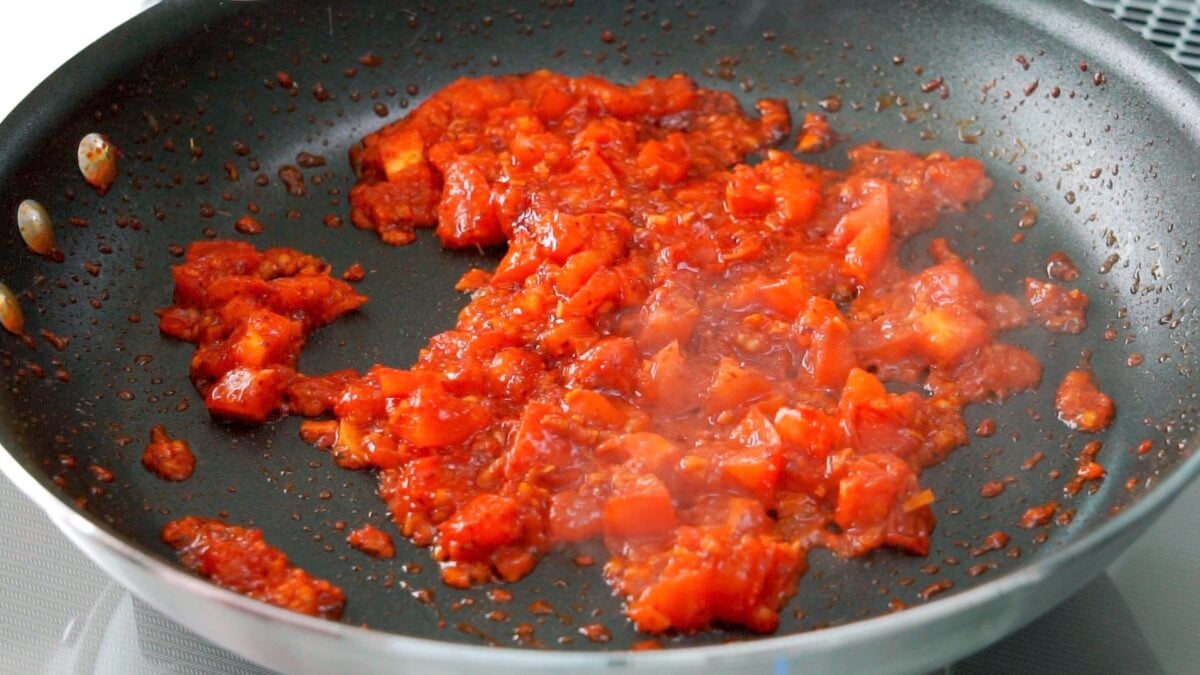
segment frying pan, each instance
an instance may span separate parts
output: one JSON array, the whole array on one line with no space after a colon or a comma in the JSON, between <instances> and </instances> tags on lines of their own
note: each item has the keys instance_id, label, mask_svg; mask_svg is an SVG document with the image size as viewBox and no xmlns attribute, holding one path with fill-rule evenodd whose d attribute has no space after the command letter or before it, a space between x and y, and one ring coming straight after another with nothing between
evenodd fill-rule
<instances>
[{"instance_id":1,"label":"frying pan","mask_svg":"<svg viewBox=\"0 0 1200 675\"><path fill-rule=\"evenodd\" d=\"M33 350L8 335L0 339L0 466L81 549L132 590L189 628L260 663L283 671L617 669L648 671L748 668L915 671L940 665L994 641L1066 598L1114 559L1200 470L1193 448L1197 321L1191 298L1196 281L1200 87L1154 49L1084 4L1014 0L877 2L487 3L221 3L177 0L154 7L90 46L43 83L0 126L0 208L14 214L21 199L38 199L52 214L65 260L56 264L26 251L13 226L0 232L0 277L21 295L31 335L47 330L70 341L59 350L39 337ZM551 555L500 604L483 588L461 591L443 587L428 553L401 541L396 561L375 561L349 549L339 523L389 525L371 475L346 472L299 439L296 418L250 429L211 420L186 378L192 347L160 337L152 310L169 304L174 247L209 237L246 239L232 224L254 207L265 227L257 246L289 245L324 256L338 269L362 262L369 305L314 335L300 363L304 372L410 363L427 337L450 326L465 299L451 289L465 268L495 264L499 251L444 252L429 235L409 247L391 248L347 224L348 147L457 77L542 68L627 80L682 71L743 98L785 97L795 112L823 107L850 141L974 156L985 162L998 188L975 212L945 219L937 231L971 259L986 288L1018 294L1024 276L1040 276L1051 251L1065 250L1084 272L1077 285L1091 296L1090 329L1081 336L1051 336L1033 329L1009 337L1041 356L1046 367L1043 388L1000 405L974 407L967 422L995 418L997 434L976 439L926 474L939 520L928 559L883 552L845 562L818 550L775 635L756 636L728 628L664 638L661 652L630 652L640 637L626 621L597 569L572 563L574 550ZM226 592L178 568L158 535L164 522L190 513L258 526L300 566L345 588L349 605L341 623L309 619ZM1074 498L1062 492L1085 440L1053 419L1052 389L1087 349L1101 385L1116 396L1120 410L1099 454L1109 476ZM137 461L154 423L189 441L198 455L197 475L183 485L160 482ZM108 134L123 151L118 183L102 198L84 184L74 166L75 144L92 130ZM1022 512L1051 498L1074 510L1074 520L1029 530L1016 527ZM307 194L290 196L276 173L303 151L324 156L325 166L305 168ZM1007 552L971 553L995 529L1012 535ZM611 629L611 642L590 643L578 627L599 622ZM979 496L982 482L1011 479L994 500ZM845 143L817 161L842 166ZM533 640L513 640L520 623L533 626ZM925 601L921 590L949 586Z\"/></svg>"}]
</instances>

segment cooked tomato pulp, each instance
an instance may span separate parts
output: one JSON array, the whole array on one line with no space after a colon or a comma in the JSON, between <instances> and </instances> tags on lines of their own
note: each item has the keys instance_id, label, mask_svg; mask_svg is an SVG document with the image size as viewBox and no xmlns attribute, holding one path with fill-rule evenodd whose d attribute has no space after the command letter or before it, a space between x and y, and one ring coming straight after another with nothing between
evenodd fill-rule
<instances>
[{"instance_id":1,"label":"cooked tomato pulp","mask_svg":"<svg viewBox=\"0 0 1200 675\"><path fill-rule=\"evenodd\" d=\"M933 226L941 212L968 210L992 187L979 162L938 153L922 156L868 144L851 149L848 171L825 170L769 148L789 134L788 108L782 101L759 101L757 118L746 115L731 95L699 88L682 75L621 86L598 78L539 73L458 81L435 94L405 118L369 136L351 155L361 179L352 192L353 220L393 244L411 242L414 226L433 225L446 247L508 244L496 270L470 270L459 283L472 297L452 330L433 336L409 369L378 365L363 375L316 378L317 401L300 407L285 383L270 401L239 414L208 393L213 412L258 420L279 409L332 417L304 423L304 438L329 449L341 467L379 469L380 491L403 535L431 548L451 586L521 578L557 545L602 537L611 555L604 573L640 630L699 630L715 622L773 631L814 546L855 557L885 545L918 555L928 552L935 495L920 484L921 471L967 441L963 407L1038 386L1042 367L1033 355L995 337L1030 321L1031 311L1014 297L986 292L963 260L941 239L932 245L933 265L912 271L899 264L901 242ZM340 302L291 315L294 350L281 347L267 368L291 369L305 332L362 301L341 289ZM204 387L246 367L226 336L203 344L192 369ZM215 312L218 322L238 313L201 302L174 333L193 339ZM258 300L250 309L279 308L278 300ZM765 155L756 165L740 164L751 152ZM1087 305L1073 302L1073 322ZM243 335L226 327L212 335Z\"/></svg>"}]
</instances>

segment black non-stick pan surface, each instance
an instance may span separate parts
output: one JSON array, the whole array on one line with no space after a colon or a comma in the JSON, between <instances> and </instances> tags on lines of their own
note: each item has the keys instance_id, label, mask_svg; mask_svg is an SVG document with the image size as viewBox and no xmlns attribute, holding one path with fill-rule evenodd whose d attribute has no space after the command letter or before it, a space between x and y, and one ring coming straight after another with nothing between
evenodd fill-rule
<instances>
[{"instance_id":1,"label":"black non-stick pan surface","mask_svg":"<svg viewBox=\"0 0 1200 675\"><path fill-rule=\"evenodd\" d=\"M479 667L714 665L728 653L742 666L802 655L810 667L930 666L997 639L1080 586L1128 543L1199 468L1189 448L1195 417L1197 238L1200 92L1183 71L1094 9L1068 2L595 2L553 0L539 3L169 2L151 9L84 51L43 84L0 127L0 211L14 218L0 233L0 278L21 296L31 336L47 330L67 341L59 350L39 336L35 349L0 335L0 433L6 469L105 568L177 619L255 659L286 670L342 663L418 667L418 659ZM494 265L502 251L446 253L426 231L412 247L392 248L349 225L347 195L355 180L346 157L351 144L457 77L530 71L538 67L627 81L679 71L750 102L763 96L787 98L794 114L821 109L849 139L816 161L842 166L845 147L872 139L915 151L945 150L982 159L997 185L990 199L972 213L948 218L937 232L970 258L987 289L1019 294L1025 276L1043 277L1048 253L1065 250L1084 272L1076 285L1091 295L1090 328L1079 337L1024 330L1012 339L1037 353L1047 366L1042 388L1001 405L975 407L968 422L995 418L996 435L977 438L926 474L939 520L928 559L885 551L847 562L818 550L774 637L723 629L667 637L655 655L622 652L639 640L598 570L571 562L578 549L551 555L500 604L483 587L461 592L443 586L428 553L400 539L396 560L373 560L347 547L339 523L390 526L372 474L345 472L298 438L298 418L252 428L213 421L186 377L193 346L161 338L153 310L171 304L170 268L188 242L212 238L248 239L260 247L285 245L323 256L338 270L362 262L367 306L314 335L301 360L304 372L411 363L428 336L450 327L466 299L452 288L467 267ZM174 555L158 538L164 522L190 513L257 525L298 564L344 587L349 602L341 625L322 624L209 588L172 569ZM1118 401L1117 423L1102 436L1107 479L1073 498L1063 493L1087 437L1070 432L1052 413L1053 388L1086 350L1100 382ZM183 485L162 482L139 466L140 454L155 423L190 442L199 458L195 476ZM76 144L93 130L108 135L122 150L118 183L102 198L84 183L75 164ZM64 262L47 261L25 250L14 222L18 202L39 199L53 217ZM1057 498L1075 517L1027 531L1016 524L1027 508ZM323 156L324 166L304 168L306 195L289 195L277 173L303 152ZM971 550L996 529L1012 535L1007 550L973 556ZM254 210L266 231L252 238L235 232L234 222ZM611 642L590 642L578 629L598 622L611 630ZM980 497L983 482L1007 481L1001 497Z\"/></svg>"}]
</instances>

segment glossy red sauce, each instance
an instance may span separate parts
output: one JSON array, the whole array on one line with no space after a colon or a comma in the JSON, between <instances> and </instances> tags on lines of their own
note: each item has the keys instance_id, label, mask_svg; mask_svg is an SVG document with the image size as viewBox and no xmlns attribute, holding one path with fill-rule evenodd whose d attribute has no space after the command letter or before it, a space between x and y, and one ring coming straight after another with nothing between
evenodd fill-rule
<instances>
[{"instance_id":1,"label":"glossy red sauce","mask_svg":"<svg viewBox=\"0 0 1200 675\"><path fill-rule=\"evenodd\" d=\"M189 444L184 440L169 437L163 425L157 425L151 429L151 443L145 448L142 458L143 465L150 471L162 479L176 482L188 479L194 472L196 461Z\"/></svg>"},{"instance_id":2,"label":"glossy red sauce","mask_svg":"<svg viewBox=\"0 0 1200 675\"><path fill-rule=\"evenodd\" d=\"M837 136L825 116L819 113L809 112L804 115L798 134L795 150L799 153L817 153L826 151L832 148L837 141Z\"/></svg>"},{"instance_id":3,"label":"glossy red sauce","mask_svg":"<svg viewBox=\"0 0 1200 675\"><path fill-rule=\"evenodd\" d=\"M403 535L432 550L451 586L522 578L555 546L599 537L611 552L604 573L639 629L653 633L725 623L768 633L778 625L780 608L795 591L810 549L823 546L849 558L884 546L919 555L929 552L935 494L920 484L922 470L968 440L963 408L1038 386L1042 367L1033 355L996 337L1031 320L1031 311L1014 297L985 291L964 261L940 239L931 246L933 265L909 270L897 258L902 241L933 226L942 212L968 210L992 188L979 161L937 153L921 156L868 144L851 149L849 170L829 171L768 148L788 135L789 113L781 101L761 101L758 118L747 116L729 94L704 90L680 76L628 86L540 72L525 76L460 80L430 97L407 117L367 137L352 157L361 178L351 193L354 223L397 245L413 240L413 227L432 225L446 247L508 245L496 270L467 272L457 287L473 294L453 329L434 336L410 368L377 365L365 374L306 378L293 371L306 332L363 303L318 260L287 251L288 266L270 263L284 253L219 242L194 245L176 272L176 306L163 312L163 332L201 344L191 371L214 414L260 421L279 411L332 417L306 422L301 433L347 469L378 468L381 493ZM295 294L273 290L280 283L326 289ZM264 382L258 396L226 382ZM1083 313L1076 303L1038 316ZM757 166L738 164L752 151L766 155Z\"/></svg>"},{"instance_id":4,"label":"glossy red sauce","mask_svg":"<svg viewBox=\"0 0 1200 675\"><path fill-rule=\"evenodd\" d=\"M205 404L214 415L259 423L282 411L314 416L328 411L342 384L352 373L337 373L321 378L305 378L293 369L308 333L367 301L346 283L331 276L329 267L323 260L285 247L260 251L248 243L229 241L203 241L190 244L186 251L184 264L174 267L174 305L159 311L161 333L198 344L191 365L191 379L205 398Z\"/></svg>"},{"instance_id":5,"label":"glossy red sauce","mask_svg":"<svg viewBox=\"0 0 1200 675\"><path fill-rule=\"evenodd\" d=\"M387 559L393 558L395 554L395 546L390 534L371 524L366 524L351 532L346 541L355 548L373 557Z\"/></svg>"},{"instance_id":6,"label":"glossy red sauce","mask_svg":"<svg viewBox=\"0 0 1200 675\"><path fill-rule=\"evenodd\" d=\"M1056 283L1042 281L1028 277L1025 282L1026 299L1037 318L1047 330L1060 333L1079 334L1087 328L1086 313L1089 302L1088 295L1077 289L1068 289Z\"/></svg>"},{"instance_id":7,"label":"glossy red sauce","mask_svg":"<svg viewBox=\"0 0 1200 675\"><path fill-rule=\"evenodd\" d=\"M226 524L218 520L188 516L168 523L162 531L162 540L177 551L183 565L222 586L261 601L313 616L335 619L341 615L345 602L343 590L327 581L314 577L292 564L284 552L264 542L262 530Z\"/></svg>"},{"instance_id":8,"label":"glossy red sauce","mask_svg":"<svg viewBox=\"0 0 1200 675\"><path fill-rule=\"evenodd\" d=\"M1076 430L1092 433L1104 430L1110 425L1115 414L1115 405L1111 397L1100 390L1092 372L1086 369L1076 369L1068 373L1058 387L1055 399L1055 405L1059 418L1069 427Z\"/></svg>"}]
</instances>

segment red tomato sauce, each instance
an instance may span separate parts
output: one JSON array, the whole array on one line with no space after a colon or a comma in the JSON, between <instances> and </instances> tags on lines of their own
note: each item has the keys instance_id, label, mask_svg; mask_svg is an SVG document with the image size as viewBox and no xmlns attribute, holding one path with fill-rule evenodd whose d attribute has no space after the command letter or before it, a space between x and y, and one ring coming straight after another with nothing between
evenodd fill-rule
<instances>
[{"instance_id":1,"label":"red tomato sauce","mask_svg":"<svg viewBox=\"0 0 1200 675\"><path fill-rule=\"evenodd\" d=\"M162 539L179 553L182 564L222 586L261 601L309 615L333 619L340 617L345 603L343 591L328 581L314 577L290 562L286 554L265 542L261 530L226 524L218 520L188 516L168 523L162 531Z\"/></svg>"},{"instance_id":2,"label":"red tomato sauce","mask_svg":"<svg viewBox=\"0 0 1200 675\"><path fill-rule=\"evenodd\" d=\"M374 525L366 524L353 531L347 538L347 542L355 548L373 557L385 559L389 559L395 557L395 547L391 535Z\"/></svg>"},{"instance_id":3,"label":"red tomato sauce","mask_svg":"<svg viewBox=\"0 0 1200 675\"><path fill-rule=\"evenodd\" d=\"M318 258L282 247L260 252L248 243L229 241L201 241L187 247L184 264L174 267L174 305L159 311L161 333L198 344L190 367L192 381L204 396L206 405L212 414L260 424L281 411L315 416L329 410L342 384L353 372L335 373L322 378L305 378L293 369L309 332L360 306L367 300L343 281L332 278L328 264Z\"/></svg>"},{"instance_id":4,"label":"red tomato sauce","mask_svg":"<svg viewBox=\"0 0 1200 675\"><path fill-rule=\"evenodd\" d=\"M143 465L150 471L162 479L177 482L186 480L193 474L196 462L195 457L187 441L169 437L163 425L157 425L151 429L151 443L145 448L142 458Z\"/></svg>"},{"instance_id":5,"label":"red tomato sauce","mask_svg":"<svg viewBox=\"0 0 1200 675\"><path fill-rule=\"evenodd\" d=\"M409 369L377 365L360 378L342 373L318 380L317 393L297 397L296 384L271 386L267 399L245 410L219 386L229 372L284 369L293 382L313 382L290 371L306 332L363 302L323 273L277 277L261 272L272 253L218 242L194 245L177 274L177 305L163 312L164 332L200 343L192 371L213 413L260 421L278 410L332 418L305 422L301 433L347 469L378 468L381 492L403 536L432 549L452 587L523 577L559 545L600 537L611 554L604 574L642 631L698 630L717 622L771 632L816 546L850 558L885 546L921 556L929 551L936 495L921 485L921 471L968 441L963 408L1038 386L1042 366L1032 354L997 337L1032 320L1031 310L1012 296L987 292L946 241L934 241L930 267L908 270L897 257L902 241L933 226L942 212L964 212L986 196L992 185L979 162L938 152L923 156L870 144L852 148L848 171L826 170L772 149L790 130L784 102L761 100L757 117L747 115L729 94L701 89L682 75L622 86L591 76L571 78L543 71L528 75L456 81L402 119L367 137L351 156L360 178L351 195L353 221L395 245L410 242L416 226L433 226L446 247L508 244L495 271L471 270L458 285L472 296L453 329L434 336ZM236 347L254 324L229 307L241 294L212 295L226 274L255 289L250 309L291 319L249 354L271 354L247 366ZM299 278L336 287L318 306L283 309L263 284ZM756 165L739 164L752 152L766 157ZM301 269L325 269L314 258Z\"/></svg>"},{"instance_id":6,"label":"red tomato sauce","mask_svg":"<svg viewBox=\"0 0 1200 675\"><path fill-rule=\"evenodd\" d=\"M1060 420L1073 429L1090 433L1102 431L1110 425L1115 414L1115 405L1111 397L1100 390L1092 372L1086 369L1074 369L1066 375L1056 391L1055 406Z\"/></svg>"}]
</instances>

